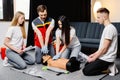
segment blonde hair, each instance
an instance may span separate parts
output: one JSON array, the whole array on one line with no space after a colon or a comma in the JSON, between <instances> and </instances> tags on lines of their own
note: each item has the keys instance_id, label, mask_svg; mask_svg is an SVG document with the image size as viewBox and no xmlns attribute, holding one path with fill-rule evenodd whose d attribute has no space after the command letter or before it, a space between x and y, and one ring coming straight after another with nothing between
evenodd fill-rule
<instances>
[{"instance_id":1,"label":"blonde hair","mask_svg":"<svg viewBox=\"0 0 120 80\"><path fill-rule=\"evenodd\" d=\"M19 17L22 15L24 15L24 13L20 11L16 12L12 20L11 25L12 26L16 26L18 22ZM24 21L22 26L20 26L21 28L22 35L24 39L26 38L25 25L25 21Z\"/></svg>"}]
</instances>

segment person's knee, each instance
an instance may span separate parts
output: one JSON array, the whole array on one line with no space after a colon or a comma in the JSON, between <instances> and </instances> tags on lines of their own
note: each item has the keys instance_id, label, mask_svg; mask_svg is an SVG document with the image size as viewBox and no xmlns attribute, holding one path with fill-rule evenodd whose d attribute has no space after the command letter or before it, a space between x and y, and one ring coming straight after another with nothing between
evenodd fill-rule
<instances>
[{"instance_id":1,"label":"person's knee","mask_svg":"<svg viewBox=\"0 0 120 80\"><path fill-rule=\"evenodd\" d=\"M29 63L31 65L35 64L35 59L31 59Z\"/></svg>"},{"instance_id":2,"label":"person's knee","mask_svg":"<svg viewBox=\"0 0 120 80\"><path fill-rule=\"evenodd\" d=\"M91 76L92 75L92 71L90 69L84 68L82 71L84 75L89 76Z\"/></svg>"},{"instance_id":3,"label":"person's knee","mask_svg":"<svg viewBox=\"0 0 120 80\"><path fill-rule=\"evenodd\" d=\"M23 69L27 68L27 67L26 63L23 63L21 64L19 69Z\"/></svg>"},{"instance_id":4,"label":"person's knee","mask_svg":"<svg viewBox=\"0 0 120 80\"><path fill-rule=\"evenodd\" d=\"M77 53L73 53L69 56L71 57L69 58L74 57L78 58L79 52L75 52Z\"/></svg>"},{"instance_id":5,"label":"person's knee","mask_svg":"<svg viewBox=\"0 0 120 80\"><path fill-rule=\"evenodd\" d=\"M36 60L35 62L38 64L41 64L41 61Z\"/></svg>"},{"instance_id":6,"label":"person's knee","mask_svg":"<svg viewBox=\"0 0 120 80\"><path fill-rule=\"evenodd\" d=\"M40 64L41 64L42 56L40 55L36 55L35 59L35 63ZM34 61L33 60L33 62L34 62Z\"/></svg>"},{"instance_id":7,"label":"person's knee","mask_svg":"<svg viewBox=\"0 0 120 80\"><path fill-rule=\"evenodd\" d=\"M39 59L40 60L36 59L35 61L37 64L41 64L41 60Z\"/></svg>"}]
</instances>

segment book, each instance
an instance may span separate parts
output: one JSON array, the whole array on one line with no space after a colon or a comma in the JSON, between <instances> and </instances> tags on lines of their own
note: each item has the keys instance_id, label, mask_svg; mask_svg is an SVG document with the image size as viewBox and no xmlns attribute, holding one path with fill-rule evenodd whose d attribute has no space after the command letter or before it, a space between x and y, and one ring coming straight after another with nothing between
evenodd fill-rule
<instances>
[{"instance_id":1,"label":"book","mask_svg":"<svg viewBox=\"0 0 120 80\"><path fill-rule=\"evenodd\" d=\"M24 52L29 51L36 48L34 47L36 46L29 46L27 47L23 50Z\"/></svg>"}]
</instances>

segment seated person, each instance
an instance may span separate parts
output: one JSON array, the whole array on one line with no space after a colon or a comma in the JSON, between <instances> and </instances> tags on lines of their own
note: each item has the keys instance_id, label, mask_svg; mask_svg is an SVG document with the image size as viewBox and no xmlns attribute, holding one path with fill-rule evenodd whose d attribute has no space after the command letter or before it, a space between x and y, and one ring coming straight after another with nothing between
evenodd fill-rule
<instances>
[{"instance_id":1,"label":"seated person","mask_svg":"<svg viewBox=\"0 0 120 80\"><path fill-rule=\"evenodd\" d=\"M87 62L84 69L83 70L84 75L89 76L99 75L104 73L104 71L108 69L109 66L113 64L116 58L117 48L118 41L118 37L117 34L118 36L117 30L113 24L112 25L109 19L109 10L105 8L100 8L99 10L98 8L97 15L97 20L99 23L104 25L105 27L102 33L101 39L99 47L99 49L95 52L88 56Z\"/></svg>"},{"instance_id":2,"label":"seated person","mask_svg":"<svg viewBox=\"0 0 120 80\"><path fill-rule=\"evenodd\" d=\"M6 52L6 56L8 59L8 63L9 63L14 67L21 70L22 69L23 69L27 68L27 64L32 65L36 62L35 61L33 57L22 49L26 48L25 47L24 39L25 41L26 39L25 25L24 27L25 23L25 16L23 12L19 11L17 11L12 20L11 25L8 30L5 37L4 44L7 48Z\"/></svg>"}]
</instances>

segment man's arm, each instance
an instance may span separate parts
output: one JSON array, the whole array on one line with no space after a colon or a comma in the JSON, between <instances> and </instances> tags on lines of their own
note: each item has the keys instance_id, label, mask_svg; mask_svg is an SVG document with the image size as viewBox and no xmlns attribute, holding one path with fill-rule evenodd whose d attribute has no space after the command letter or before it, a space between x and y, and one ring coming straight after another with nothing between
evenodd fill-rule
<instances>
[{"instance_id":1,"label":"man's arm","mask_svg":"<svg viewBox=\"0 0 120 80\"><path fill-rule=\"evenodd\" d=\"M89 56L88 61L89 62L93 62L94 61L102 55L103 55L108 51L109 47L111 44L111 40L107 39L105 39L103 45L103 47L94 53Z\"/></svg>"},{"instance_id":2,"label":"man's arm","mask_svg":"<svg viewBox=\"0 0 120 80\"><path fill-rule=\"evenodd\" d=\"M5 37L4 44L6 46L12 50L20 54L23 54L23 50L19 49L18 49L12 45L10 43L9 45L11 38L7 37Z\"/></svg>"},{"instance_id":3,"label":"man's arm","mask_svg":"<svg viewBox=\"0 0 120 80\"><path fill-rule=\"evenodd\" d=\"M36 27L33 22L32 25L34 28L35 29L33 29L36 34L37 34L39 41L41 45L42 48L44 45L43 38L41 33Z\"/></svg>"},{"instance_id":4,"label":"man's arm","mask_svg":"<svg viewBox=\"0 0 120 80\"><path fill-rule=\"evenodd\" d=\"M45 39L45 46L49 45L48 44L49 38L50 38L50 34L52 31L54 27L55 21L53 20L52 19L51 23L47 29Z\"/></svg>"}]
</instances>

